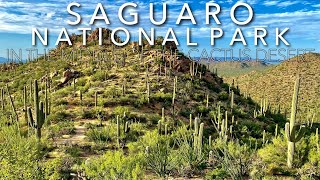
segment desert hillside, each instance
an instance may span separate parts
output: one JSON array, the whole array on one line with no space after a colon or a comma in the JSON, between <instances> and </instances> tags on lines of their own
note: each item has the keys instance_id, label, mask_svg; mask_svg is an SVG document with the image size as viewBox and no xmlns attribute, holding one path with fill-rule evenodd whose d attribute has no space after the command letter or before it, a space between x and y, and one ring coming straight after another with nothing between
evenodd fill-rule
<instances>
[{"instance_id":1,"label":"desert hillside","mask_svg":"<svg viewBox=\"0 0 320 180\"><path fill-rule=\"evenodd\" d=\"M292 102L289 96L298 97L297 90L301 87L301 97L305 98L306 86L310 97L319 97L313 87L315 78L316 72L311 77L304 68L300 72L302 79L297 78L296 73L281 70L282 65L293 70L299 68L300 63L289 61L268 71L268 77L259 79L259 75L253 75L248 81L251 88L250 94L256 99L252 89L263 92L265 96L262 103L253 100L248 96L240 78L238 88L234 85L225 83L219 75L208 70L207 66L191 61L181 53L171 54L179 49L171 43L161 46L161 38L157 39L155 46L138 46L136 42L124 47L117 47L105 41L104 46L98 46L97 30L89 34L87 46L81 46L82 36L72 35L73 47L62 44L50 52L50 58L41 57L33 61L16 64L2 64L0 74L0 179L179 179L261 179L265 177L276 178L319 177L319 147L317 129L320 125L314 122L302 125L292 116L289 124L290 113L285 114L272 107L268 100L274 103L271 89L283 89L279 95L282 101ZM71 51L85 49L81 57ZM270 81L278 75L286 79ZM263 82L269 83L259 90L258 85ZM288 148L292 143L297 149ZM61 50L69 56L61 56ZM312 60L308 68L314 68ZM301 100L301 103L310 102L314 101ZM104 33L107 40L110 33ZM292 114L297 114L293 107Z\"/></svg>"},{"instance_id":2,"label":"desert hillside","mask_svg":"<svg viewBox=\"0 0 320 180\"><path fill-rule=\"evenodd\" d=\"M231 61L219 61L210 63L209 66L210 71L214 72L217 71L218 75L224 77L228 78L242 75L253 71L256 72L263 72L273 67L274 65L261 61L256 61L252 60L248 61L233 61L229 60Z\"/></svg>"},{"instance_id":3,"label":"desert hillside","mask_svg":"<svg viewBox=\"0 0 320 180\"><path fill-rule=\"evenodd\" d=\"M291 103L292 93L291 91L295 77L299 74L302 80L301 84L299 100L299 111L304 112L304 113L310 111L317 113L319 111L320 103L320 65L319 67L320 59L320 54L311 53L299 56L290 59L278 65L263 72L252 72L238 76L224 78L228 81L226 82L232 83L233 79L243 92L248 92L254 100L259 101L266 96L269 99L272 106L280 106L289 110Z\"/></svg>"}]
</instances>

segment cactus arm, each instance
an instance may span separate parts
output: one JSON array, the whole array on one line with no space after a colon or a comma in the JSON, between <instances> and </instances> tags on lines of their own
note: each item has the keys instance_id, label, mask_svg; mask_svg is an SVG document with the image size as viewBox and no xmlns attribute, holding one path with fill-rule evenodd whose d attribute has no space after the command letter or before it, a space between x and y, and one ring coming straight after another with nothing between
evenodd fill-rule
<instances>
[{"instance_id":1,"label":"cactus arm","mask_svg":"<svg viewBox=\"0 0 320 180\"><path fill-rule=\"evenodd\" d=\"M305 133L306 129L306 128L304 125L299 127L301 128L298 130L298 133L296 133L297 135L294 140L296 142L298 142L300 139L301 141L301 139Z\"/></svg>"}]
</instances>

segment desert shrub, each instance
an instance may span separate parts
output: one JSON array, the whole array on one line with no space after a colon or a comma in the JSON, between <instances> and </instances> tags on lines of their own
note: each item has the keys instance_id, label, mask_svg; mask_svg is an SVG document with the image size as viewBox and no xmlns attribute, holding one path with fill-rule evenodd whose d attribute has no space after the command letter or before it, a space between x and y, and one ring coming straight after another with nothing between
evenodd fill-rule
<instances>
[{"instance_id":1,"label":"desert shrub","mask_svg":"<svg viewBox=\"0 0 320 180\"><path fill-rule=\"evenodd\" d=\"M114 137L115 133L115 130L109 126L105 126L107 127L90 128L86 133L87 138L88 137L90 141L93 141L97 143L101 143L111 141L112 137Z\"/></svg>"},{"instance_id":2,"label":"desert shrub","mask_svg":"<svg viewBox=\"0 0 320 180\"><path fill-rule=\"evenodd\" d=\"M105 72L103 71L98 71L92 75L91 80L94 81L102 81L106 80L107 76Z\"/></svg>"},{"instance_id":3,"label":"desert shrub","mask_svg":"<svg viewBox=\"0 0 320 180\"><path fill-rule=\"evenodd\" d=\"M196 92L192 94L192 99L193 99L197 101L203 101L205 98L203 94L204 93L196 93Z\"/></svg>"},{"instance_id":4,"label":"desert shrub","mask_svg":"<svg viewBox=\"0 0 320 180\"><path fill-rule=\"evenodd\" d=\"M139 98L135 98L133 102L132 102L134 107L136 108L140 108L141 107L148 102L148 101L147 97L142 95L142 96L137 97Z\"/></svg>"},{"instance_id":5,"label":"desert shrub","mask_svg":"<svg viewBox=\"0 0 320 180\"><path fill-rule=\"evenodd\" d=\"M213 170L208 172L205 176L205 179L209 180L216 179L227 179L228 177L228 175L224 169L216 168L214 169Z\"/></svg>"},{"instance_id":6,"label":"desert shrub","mask_svg":"<svg viewBox=\"0 0 320 180\"><path fill-rule=\"evenodd\" d=\"M229 99L229 94L226 92L220 92L218 95L218 100L221 101L225 101Z\"/></svg>"},{"instance_id":7,"label":"desert shrub","mask_svg":"<svg viewBox=\"0 0 320 180\"><path fill-rule=\"evenodd\" d=\"M129 108L124 106L117 106L115 109L114 107L113 114L116 116L114 117L118 116L122 117L124 114L125 112L127 116L129 112Z\"/></svg>"},{"instance_id":8,"label":"desert shrub","mask_svg":"<svg viewBox=\"0 0 320 180\"><path fill-rule=\"evenodd\" d=\"M158 92L155 93L152 97L155 101L164 102L164 103L167 102L171 102L172 100L172 93L166 93L158 91Z\"/></svg>"},{"instance_id":9,"label":"desert shrub","mask_svg":"<svg viewBox=\"0 0 320 180\"><path fill-rule=\"evenodd\" d=\"M272 140L272 142L266 145L261 149L258 150L258 157L257 161L261 161L262 162L258 164L263 164L263 168L261 170L267 174L286 174L290 173L290 169L287 168L287 139L282 136L278 136ZM296 167L301 167L303 164L307 156L307 149L308 151L306 140L307 139L303 138L298 142L296 143L295 148L295 153L294 157L293 164Z\"/></svg>"},{"instance_id":10,"label":"desert shrub","mask_svg":"<svg viewBox=\"0 0 320 180\"><path fill-rule=\"evenodd\" d=\"M57 106L64 105L68 105L68 101L66 99L60 98L59 99L54 101L54 105Z\"/></svg>"},{"instance_id":11,"label":"desert shrub","mask_svg":"<svg viewBox=\"0 0 320 180\"><path fill-rule=\"evenodd\" d=\"M160 177L166 177L171 173L175 166L174 163L174 156L172 153L172 149L169 145L168 137L164 136L160 136L151 146L147 146L145 156L146 166L150 168L150 170L156 174Z\"/></svg>"},{"instance_id":12,"label":"desert shrub","mask_svg":"<svg viewBox=\"0 0 320 180\"><path fill-rule=\"evenodd\" d=\"M133 142L137 141L140 136L144 135L144 134L146 130L146 125L141 123L133 123L129 125L129 132L127 133L125 133L125 138L127 142Z\"/></svg>"},{"instance_id":13,"label":"desert shrub","mask_svg":"<svg viewBox=\"0 0 320 180\"><path fill-rule=\"evenodd\" d=\"M160 137L158 134L157 130L152 130L154 131L146 131L146 133L140 138L139 138L137 142L132 142L127 144L129 151L131 154L135 153L144 152L146 147L149 146L155 146L156 142L158 142Z\"/></svg>"},{"instance_id":14,"label":"desert shrub","mask_svg":"<svg viewBox=\"0 0 320 180\"><path fill-rule=\"evenodd\" d=\"M249 175L249 171L252 166L253 157L255 153L253 149L250 149L250 147L246 145L241 145L237 142L232 141L228 142L223 142L222 140L218 139L214 142L212 151L213 167L219 167L220 169L221 170L216 169L212 170L215 171L208 174L215 177L226 176L226 175L232 179L243 179L243 177Z\"/></svg>"},{"instance_id":15,"label":"desert shrub","mask_svg":"<svg viewBox=\"0 0 320 180\"><path fill-rule=\"evenodd\" d=\"M317 140L316 135L311 135L309 139L310 140L309 144L310 148L309 152L308 157L309 162L315 166L320 168L320 142L317 142ZM319 150L317 146L317 144L319 146Z\"/></svg>"},{"instance_id":16,"label":"desert shrub","mask_svg":"<svg viewBox=\"0 0 320 180\"><path fill-rule=\"evenodd\" d=\"M51 180L62 179L67 179L71 178L70 175L70 171L71 167L74 163L74 161L72 158L68 157L58 157L60 158L50 159L44 163L42 168L44 172L43 173L44 177L43 179Z\"/></svg>"},{"instance_id":17,"label":"desert shrub","mask_svg":"<svg viewBox=\"0 0 320 180\"><path fill-rule=\"evenodd\" d=\"M178 147L175 151L174 149L175 158L174 159L177 165L177 169L176 170L180 176L186 177L190 177L194 174L198 173L204 169L206 165L206 161L205 156L204 149L203 147L201 153L199 153L198 149L194 147L194 138L193 131L187 130L187 126L183 126L179 128L178 128L176 132L171 136L173 136L173 140Z\"/></svg>"},{"instance_id":18,"label":"desert shrub","mask_svg":"<svg viewBox=\"0 0 320 180\"><path fill-rule=\"evenodd\" d=\"M94 74L94 70L91 68L87 68L83 70L84 75L89 76L93 75Z\"/></svg>"},{"instance_id":19,"label":"desert shrub","mask_svg":"<svg viewBox=\"0 0 320 180\"><path fill-rule=\"evenodd\" d=\"M65 121L67 122L60 122L57 124L49 127L49 137L59 137L63 135L70 135L75 133L75 130L74 123L70 121Z\"/></svg>"},{"instance_id":20,"label":"desert shrub","mask_svg":"<svg viewBox=\"0 0 320 180\"><path fill-rule=\"evenodd\" d=\"M113 98L120 96L122 93L120 89L118 89L114 86L107 88L104 93L104 97Z\"/></svg>"},{"instance_id":21,"label":"desert shrub","mask_svg":"<svg viewBox=\"0 0 320 180\"><path fill-rule=\"evenodd\" d=\"M64 121L68 121L68 114L64 111L59 111L61 112L56 112L49 115L48 114L47 120L46 118L47 123L56 123Z\"/></svg>"},{"instance_id":22,"label":"desert shrub","mask_svg":"<svg viewBox=\"0 0 320 180\"><path fill-rule=\"evenodd\" d=\"M81 118L86 119L91 119L96 117L96 111L94 109L90 109L88 110L83 110L81 113Z\"/></svg>"},{"instance_id":23,"label":"desert shrub","mask_svg":"<svg viewBox=\"0 0 320 180\"><path fill-rule=\"evenodd\" d=\"M0 166L1 164L0 173L0 177L4 179L43 179L41 167L41 160L42 156L39 150L42 146L42 144L37 142L36 138L25 138L16 133L19 130L14 126L9 127L2 127L0 130Z\"/></svg>"},{"instance_id":24,"label":"desert shrub","mask_svg":"<svg viewBox=\"0 0 320 180\"><path fill-rule=\"evenodd\" d=\"M85 86L87 81L86 80L85 78L81 78L77 79L76 85L79 86Z\"/></svg>"},{"instance_id":25,"label":"desert shrub","mask_svg":"<svg viewBox=\"0 0 320 180\"><path fill-rule=\"evenodd\" d=\"M65 146L64 148L64 152L72 157L76 157L75 158L80 156L81 152L81 148L77 145L71 145L69 146Z\"/></svg>"},{"instance_id":26,"label":"desert shrub","mask_svg":"<svg viewBox=\"0 0 320 180\"><path fill-rule=\"evenodd\" d=\"M143 156L140 154L135 154L134 156L130 155L124 155L124 153L120 151L113 152L109 151L102 156L95 158L90 159L83 163L82 167L86 175L90 179L132 179L136 180L139 179L143 179Z\"/></svg>"},{"instance_id":27,"label":"desert shrub","mask_svg":"<svg viewBox=\"0 0 320 180\"><path fill-rule=\"evenodd\" d=\"M196 109L196 114L200 113L201 114L206 115L209 111L208 107L207 109L206 106L200 105L201 106L197 106Z\"/></svg>"},{"instance_id":28,"label":"desert shrub","mask_svg":"<svg viewBox=\"0 0 320 180\"><path fill-rule=\"evenodd\" d=\"M73 90L73 87L71 86L67 86L66 88L60 89L58 90L54 93L55 97L61 99L59 98L64 98L71 94L72 94Z\"/></svg>"},{"instance_id":29,"label":"desert shrub","mask_svg":"<svg viewBox=\"0 0 320 180\"><path fill-rule=\"evenodd\" d=\"M316 139L317 140L315 135L311 135L309 139L309 143L308 144L310 149L308 155L308 162L301 167L298 172L299 175L301 179L315 179L320 178L320 150L317 149L317 144Z\"/></svg>"}]
</instances>

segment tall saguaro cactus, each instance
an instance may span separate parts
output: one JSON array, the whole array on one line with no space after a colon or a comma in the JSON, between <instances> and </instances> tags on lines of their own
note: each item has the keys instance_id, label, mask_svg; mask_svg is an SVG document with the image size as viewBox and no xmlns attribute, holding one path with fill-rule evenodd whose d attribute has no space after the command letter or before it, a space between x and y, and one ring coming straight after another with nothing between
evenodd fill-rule
<instances>
[{"instance_id":1,"label":"tall saguaro cactus","mask_svg":"<svg viewBox=\"0 0 320 180\"><path fill-rule=\"evenodd\" d=\"M304 134L305 130L305 126L301 126L297 124L296 123L296 117L298 101L299 88L300 84L300 77L298 76L295 82L294 93L293 92L292 102L291 113L290 122L286 123L285 128L286 138L287 136L288 142L287 162L287 166L290 168L292 168L294 156L295 144L297 142L301 139Z\"/></svg>"},{"instance_id":2,"label":"tall saguaro cactus","mask_svg":"<svg viewBox=\"0 0 320 180\"><path fill-rule=\"evenodd\" d=\"M34 128L36 129L36 136L39 141L41 138L41 130L45 120L44 103L39 101L39 94L38 83L36 79L34 82L34 112L35 118L33 118L31 109L32 108L28 107L28 113L29 125Z\"/></svg>"},{"instance_id":3,"label":"tall saguaro cactus","mask_svg":"<svg viewBox=\"0 0 320 180\"><path fill-rule=\"evenodd\" d=\"M317 147L317 152L319 152L320 151L319 146L319 131L317 127L316 132L316 141L317 145L316 143Z\"/></svg>"}]
</instances>

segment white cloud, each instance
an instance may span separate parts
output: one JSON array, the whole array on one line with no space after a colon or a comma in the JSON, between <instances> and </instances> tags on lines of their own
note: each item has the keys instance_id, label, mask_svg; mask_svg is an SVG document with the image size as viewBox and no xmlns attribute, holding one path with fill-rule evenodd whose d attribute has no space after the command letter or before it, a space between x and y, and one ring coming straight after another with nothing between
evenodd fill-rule
<instances>
[{"instance_id":1,"label":"white cloud","mask_svg":"<svg viewBox=\"0 0 320 180\"><path fill-rule=\"evenodd\" d=\"M314 4L316 5L311 5L316 8L320 8L320 4Z\"/></svg>"},{"instance_id":2,"label":"white cloud","mask_svg":"<svg viewBox=\"0 0 320 180\"><path fill-rule=\"evenodd\" d=\"M273 6L279 3L278 2L278 1L265 1L263 4L266 6Z\"/></svg>"},{"instance_id":3,"label":"white cloud","mask_svg":"<svg viewBox=\"0 0 320 180\"><path fill-rule=\"evenodd\" d=\"M268 6L274 6L281 7L285 7L301 3L305 4L304 3L306 2L300 1L283 1L274 0L270 1L265 1L263 4L263 5Z\"/></svg>"}]
</instances>

